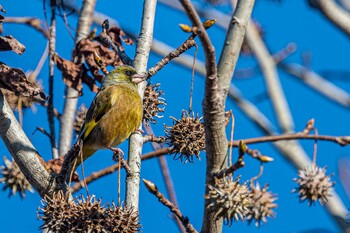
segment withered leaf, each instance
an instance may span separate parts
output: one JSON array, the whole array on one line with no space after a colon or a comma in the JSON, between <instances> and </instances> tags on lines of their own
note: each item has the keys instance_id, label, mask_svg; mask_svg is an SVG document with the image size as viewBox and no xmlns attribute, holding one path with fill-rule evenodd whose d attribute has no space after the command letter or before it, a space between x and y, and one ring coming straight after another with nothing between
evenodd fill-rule
<instances>
[{"instance_id":1,"label":"withered leaf","mask_svg":"<svg viewBox=\"0 0 350 233\"><path fill-rule=\"evenodd\" d=\"M62 72L63 80L67 86L71 87L75 89L81 93L82 89L82 82L81 78L83 70L82 69L82 64L76 64L73 62L62 58L55 54L53 58L55 63L60 71Z\"/></svg>"},{"instance_id":2,"label":"withered leaf","mask_svg":"<svg viewBox=\"0 0 350 233\"><path fill-rule=\"evenodd\" d=\"M108 31L107 33L111 38L113 42L119 46L122 52L124 51L124 48L122 46L122 41L126 44L131 45L135 44L131 38L123 38L126 36L125 32L118 27L111 27Z\"/></svg>"},{"instance_id":3,"label":"withered leaf","mask_svg":"<svg viewBox=\"0 0 350 233\"><path fill-rule=\"evenodd\" d=\"M62 156L58 157L60 158L48 160L46 163L46 168L51 175L53 171L55 174L59 174L61 171L64 160L64 157ZM77 172L74 172L72 178L72 182L79 182L80 180L79 176Z\"/></svg>"},{"instance_id":4,"label":"withered leaf","mask_svg":"<svg viewBox=\"0 0 350 233\"><path fill-rule=\"evenodd\" d=\"M113 66L123 65L122 61L121 61L114 51L96 41L92 41L89 39L85 39L83 40L82 40L78 43L74 52L74 55L80 57L84 57L85 61L88 66L90 71L94 77L98 82L102 82L104 78L103 74L99 73L100 67L96 62L95 59L95 53L99 55L103 64L106 66L110 65Z\"/></svg>"},{"instance_id":5,"label":"withered leaf","mask_svg":"<svg viewBox=\"0 0 350 233\"><path fill-rule=\"evenodd\" d=\"M4 37L0 36L0 51L13 51L18 54L21 55L25 50L25 46L22 44L17 40L10 35L8 35Z\"/></svg>"},{"instance_id":6,"label":"withered leaf","mask_svg":"<svg viewBox=\"0 0 350 233\"><path fill-rule=\"evenodd\" d=\"M82 82L86 83L92 91L96 92L98 91L98 87L96 85L94 80L87 74L87 70L83 64L76 64L73 62L62 58L55 54L54 57L54 61L56 64L58 68L62 73L63 79L66 85L75 89L81 94L82 90Z\"/></svg>"},{"instance_id":7,"label":"withered leaf","mask_svg":"<svg viewBox=\"0 0 350 233\"><path fill-rule=\"evenodd\" d=\"M21 96L33 98L38 101L43 101L47 100L47 98L43 91L41 90L40 86L38 86L34 83L28 80L25 74L22 70L16 68L12 68L1 62L0 63L0 83L2 87L3 88L11 91L15 93L16 95Z\"/></svg>"}]
</instances>

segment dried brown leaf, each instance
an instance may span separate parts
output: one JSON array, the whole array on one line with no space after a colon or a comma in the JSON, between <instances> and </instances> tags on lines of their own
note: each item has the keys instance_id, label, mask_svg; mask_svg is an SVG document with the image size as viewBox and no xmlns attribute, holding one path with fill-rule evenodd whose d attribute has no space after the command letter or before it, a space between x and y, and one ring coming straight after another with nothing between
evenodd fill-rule
<instances>
[{"instance_id":1,"label":"dried brown leaf","mask_svg":"<svg viewBox=\"0 0 350 233\"><path fill-rule=\"evenodd\" d=\"M87 84L90 89L94 92L98 92L98 88L93 78L92 78L87 74L87 70L84 64L76 64L73 62L62 58L55 54L54 56L54 60L58 68L62 73L63 77L63 79L66 85L75 89L81 93L83 88L82 84L83 82Z\"/></svg>"},{"instance_id":2,"label":"dried brown leaf","mask_svg":"<svg viewBox=\"0 0 350 233\"><path fill-rule=\"evenodd\" d=\"M126 43L124 44L132 45L134 44L133 40L130 38L123 38L126 36L125 32L118 27L110 27L107 33L111 38L113 42L113 43L117 44L120 48L123 53L124 49L122 46L122 42Z\"/></svg>"},{"instance_id":3,"label":"dried brown leaf","mask_svg":"<svg viewBox=\"0 0 350 233\"><path fill-rule=\"evenodd\" d=\"M124 64L122 62L113 50L111 50L103 45L96 41L92 41L88 39L84 39L86 40L81 40L76 47L76 49L74 53L74 55L80 57L84 57L90 71L94 77L98 82L102 82L105 76L103 74L99 73L100 67L96 62L95 58L95 54L98 54L101 59L101 62L106 66L110 65L112 66L116 66Z\"/></svg>"},{"instance_id":4,"label":"dried brown leaf","mask_svg":"<svg viewBox=\"0 0 350 233\"><path fill-rule=\"evenodd\" d=\"M62 156L56 159L52 159L47 161L46 164L47 165L46 168L50 174L53 172L57 174L59 174L62 168L62 165L64 161L64 157ZM72 182L79 182L80 180L79 176L77 172L73 172L75 173L72 176Z\"/></svg>"},{"instance_id":5,"label":"dried brown leaf","mask_svg":"<svg viewBox=\"0 0 350 233\"><path fill-rule=\"evenodd\" d=\"M54 57L54 61L56 64L58 68L62 73L63 79L66 85L75 89L80 92L82 91L82 81L80 77L81 77L83 72L82 65L83 64L76 64L73 62L62 58L55 54Z\"/></svg>"},{"instance_id":6,"label":"dried brown leaf","mask_svg":"<svg viewBox=\"0 0 350 233\"><path fill-rule=\"evenodd\" d=\"M34 83L27 79L26 75L25 74L22 70L16 68L12 68L1 62L0 63L0 83L2 87L3 88L9 90L13 92L18 96L22 96L32 98L38 101L43 101L47 99L46 95L42 92L41 88Z\"/></svg>"},{"instance_id":7,"label":"dried brown leaf","mask_svg":"<svg viewBox=\"0 0 350 233\"><path fill-rule=\"evenodd\" d=\"M21 55L25 50L25 46L22 44L17 40L10 35L8 35L4 37L0 36L0 51L13 51L18 54Z\"/></svg>"}]
</instances>

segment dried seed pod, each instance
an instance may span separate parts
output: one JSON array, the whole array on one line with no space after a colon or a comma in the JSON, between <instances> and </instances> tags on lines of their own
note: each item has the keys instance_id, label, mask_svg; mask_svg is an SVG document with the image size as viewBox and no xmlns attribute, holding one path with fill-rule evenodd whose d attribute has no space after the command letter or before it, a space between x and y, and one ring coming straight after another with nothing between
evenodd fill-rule
<instances>
[{"instance_id":1,"label":"dried seed pod","mask_svg":"<svg viewBox=\"0 0 350 233\"><path fill-rule=\"evenodd\" d=\"M201 121L203 117L198 117L198 114L195 118L193 113L191 114L183 110L181 119L177 119L173 117L171 117L173 120L173 126L165 126L166 138L167 142L172 148L171 153L175 153L174 159L179 159L183 162L193 162L193 155L200 159L199 155L201 150L205 150L205 135L204 126Z\"/></svg>"},{"instance_id":2,"label":"dried seed pod","mask_svg":"<svg viewBox=\"0 0 350 233\"><path fill-rule=\"evenodd\" d=\"M132 233L140 232L141 225L139 223L139 216L137 211L123 207L116 206L115 204L101 206L102 199L97 200L94 196L85 198L81 196L75 201L64 195L62 191L54 194L52 198L45 196L42 202L45 208L39 208L38 218L44 221L44 224L39 228L44 229L48 229L49 231L62 233L65 232L71 233L76 232L109 232Z\"/></svg>"},{"instance_id":3,"label":"dried seed pod","mask_svg":"<svg viewBox=\"0 0 350 233\"><path fill-rule=\"evenodd\" d=\"M160 113L164 112L165 104L166 106L165 99L161 97L164 94L162 90L159 89L160 85L161 84L157 83L153 85L148 84L146 87L144 94L143 105L143 119L147 122L153 123L154 124L157 122L155 118L155 117L159 118L164 117L159 115Z\"/></svg>"},{"instance_id":4,"label":"dried seed pod","mask_svg":"<svg viewBox=\"0 0 350 233\"><path fill-rule=\"evenodd\" d=\"M4 166L0 166L0 175L3 175L0 179L0 183L4 183L3 191L6 191L6 189L10 189L9 196L13 196L17 193L19 194L20 198L25 198L26 196L26 191L29 191L33 193L34 191L29 183L17 165L14 161L11 161L4 156L3 161L4 159Z\"/></svg>"},{"instance_id":5,"label":"dried seed pod","mask_svg":"<svg viewBox=\"0 0 350 233\"><path fill-rule=\"evenodd\" d=\"M250 214L252 207L251 208L252 202L251 195L250 191L245 183L240 185L239 181L240 177L237 177L234 181L224 178L216 181L215 186L208 185L209 192L205 196L210 202L207 206L211 211L215 212L215 218L217 219L223 217L226 224L232 225L233 220L236 221L240 220L244 221L246 217Z\"/></svg>"},{"instance_id":6,"label":"dried seed pod","mask_svg":"<svg viewBox=\"0 0 350 233\"><path fill-rule=\"evenodd\" d=\"M141 225L139 222L139 214L137 210L136 212L133 208L129 209L125 207L116 206L113 202L106 210L106 229L105 227L106 232L114 232L129 233L133 233L140 232Z\"/></svg>"},{"instance_id":7,"label":"dried seed pod","mask_svg":"<svg viewBox=\"0 0 350 233\"><path fill-rule=\"evenodd\" d=\"M66 232L73 232L71 231L79 216L80 213L76 210L76 206L73 201L69 197L68 195L64 195L62 191L58 191L60 192L54 193L52 197L46 196L44 198L41 202L44 208L39 207L38 218L39 219L44 221L44 224L39 229L48 229L48 231L61 233Z\"/></svg>"},{"instance_id":8,"label":"dried seed pod","mask_svg":"<svg viewBox=\"0 0 350 233\"><path fill-rule=\"evenodd\" d=\"M78 199L75 210L77 211L78 217L74 223L72 223L73 227L73 232L104 232L106 225L106 214L105 216L106 209L101 205L102 199L96 200L95 196L91 196L86 198L86 199L82 196Z\"/></svg>"},{"instance_id":9,"label":"dried seed pod","mask_svg":"<svg viewBox=\"0 0 350 233\"><path fill-rule=\"evenodd\" d=\"M262 223L262 222L266 223L267 221L267 217L274 217L276 213L272 210L278 207L276 203L274 203L277 199L277 195L267 191L268 187L267 183L261 190L259 183L255 184L257 185L251 185L250 190L252 202L252 204L250 207L250 212L247 216L248 223L251 224L251 222L255 221L255 224L258 228Z\"/></svg>"},{"instance_id":10,"label":"dried seed pod","mask_svg":"<svg viewBox=\"0 0 350 233\"><path fill-rule=\"evenodd\" d=\"M79 108L79 109L76 113L75 119L73 127L74 130L78 135L80 131L85 120L86 116L88 110L84 104L82 104Z\"/></svg>"},{"instance_id":11,"label":"dried seed pod","mask_svg":"<svg viewBox=\"0 0 350 233\"><path fill-rule=\"evenodd\" d=\"M335 184L335 182L331 181L331 177L326 175L326 167L322 168L315 166L310 166L298 171L298 178L292 179L298 184L297 188L292 191L297 192L299 196L299 199L301 202L307 200L309 205L310 206L318 200L322 206L327 203L330 195L330 191Z\"/></svg>"}]
</instances>

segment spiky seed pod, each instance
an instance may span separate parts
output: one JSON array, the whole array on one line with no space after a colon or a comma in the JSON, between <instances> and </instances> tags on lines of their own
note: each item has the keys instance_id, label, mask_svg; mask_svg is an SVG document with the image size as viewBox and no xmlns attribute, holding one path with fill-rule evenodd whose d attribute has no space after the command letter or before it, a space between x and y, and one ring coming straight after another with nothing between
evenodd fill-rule
<instances>
[{"instance_id":1,"label":"spiky seed pod","mask_svg":"<svg viewBox=\"0 0 350 233\"><path fill-rule=\"evenodd\" d=\"M160 118L164 116L158 115L163 112L166 104L165 99L161 97L164 93L163 91L159 89L161 84L157 83L153 85L148 84L146 87L144 94L143 105L143 119L147 122L154 124L156 123L155 117Z\"/></svg>"},{"instance_id":2,"label":"spiky seed pod","mask_svg":"<svg viewBox=\"0 0 350 233\"><path fill-rule=\"evenodd\" d=\"M298 178L293 179L298 185L298 187L292 191L299 194L299 199L301 202L307 200L310 207L313 204L318 200L322 206L327 203L329 199L327 198L331 196L330 192L332 188L335 184L335 182L331 181L331 177L326 175L327 167L321 168L317 166L310 166L298 171Z\"/></svg>"},{"instance_id":3,"label":"spiky seed pod","mask_svg":"<svg viewBox=\"0 0 350 233\"><path fill-rule=\"evenodd\" d=\"M233 221L237 221L239 220L244 221L246 217L250 214L251 209L251 194L246 184L240 184L239 179L241 177L237 177L234 181L230 180L224 179L217 180L215 186L208 185L209 192L204 196L210 202L207 206L211 211L215 212L215 218L217 219L223 217L226 224L231 225Z\"/></svg>"},{"instance_id":4,"label":"spiky seed pod","mask_svg":"<svg viewBox=\"0 0 350 233\"><path fill-rule=\"evenodd\" d=\"M101 206L102 199L98 200L93 196L85 198L81 196L76 201L69 199L69 197L64 195L62 191L54 194L52 198L46 196L41 203L46 207L42 208L39 208L38 218L44 221L44 224L39 228L44 229L48 229L49 231L61 233L66 232L70 233L77 232L107 232L130 233L135 233L140 231L141 226L139 223L139 219L138 212L124 207L119 207L114 204Z\"/></svg>"},{"instance_id":5,"label":"spiky seed pod","mask_svg":"<svg viewBox=\"0 0 350 233\"><path fill-rule=\"evenodd\" d=\"M125 207L116 206L113 202L106 210L106 219L107 227L104 229L108 232L129 233L133 233L140 232L141 226L139 222L139 214L137 210L136 212L133 208L129 209Z\"/></svg>"},{"instance_id":6,"label":"spiky seed pod","mask_svg":"<svg viewBox=\"0 0 350 233\"><path fill-rule=\"evenodd\" d=\"M77 213L79 213L78 217L74 223L72 223L73 227L74 225L73 232L103 232L106 226L106 218L105 213L106 209L101 205L102 199L96 200L95 196L90 196L85 199L82 195L78 200L76 205L76 209Z\"/></svg>"},{"instance_id":7,"label":"spiky seed pod","mask_svg":"<svg viewBox=\"0 0 350 233\"><path fill-rule=\"evenodd\" d=\"M66 232L73 232L72 229L75 225L74 224L79 218L79 214L80 214L77 210L73 200L70 199L68 195L64 195L62 191L58 191L60 192L54 193L52 197L46 196L44 198L41 202L44 208L39 207L38 218L39 219L44 221L44 224L39 229L48 229L48 231L53 232L61 233Z\"/></svg>"},{"instance_id":8,"label":"spiky seed pod","mask_svg":"<svg viewBox=\"0 0 350 233\"><path fill-rule=\"evenodd\" d=\"M193 162L193 155L200 159L199 155L201 150L205 150L205 135L204 126L201 121L203 117L194 117L194 113L191 114L183 110L181 119L177 119L173 117L171 117L173 120L173 126L164 126L166 134L166 139L168 143L172 148L171 153L175 153L174 159L179 159L183 162Z\"/></svg>"},{"instance_id":9,"label":"spiky seed pod","mask_svg":"<svg viewBox=\"0 0 350 233\"><path fill-rule=\"evenodd\" d=\"M79 109L76 113L75 119L73 127L74 130L78 135L80 131L86 117L87 112L88 110L84 104L82 104L79 108Z\"/></svg>"},{"instance_id":10,"label":"spiky seed pod","mask_svg":"<svg viewBox=\"0 0 350 233\"><path fill-rule=\"evenodd\" d=\"M267 217L274 217L276 213L272 210L278 207L276 203L274 203L277 199L277 195L267 191L268 187L268 183L262 188L261 189L259 183L257 183L254 187L253 183L250 188L251 197L252 201L252 205L250 207L250 212L247 216L248 223L251 224L254 220L256 227L261 226L262 222L266 223L267 221Z\"/></svg>"},{"instance_id":11,"label":"spiky seed pod","mask_svg":"<svg viewBox=\"0 0 350 233\"><path fill-rule=\"evenodd\" d=\"M26 196L26 191L34 192L30 184L22 173L17 165L14 161L11 161L4 156L3 158L4 162L4 166L0 166L0 175L2 176L0 179L0 183L4 183L3 191L6 191L6 189L10 189L9 196L13 196L17 193L19 194L20 198L25 198Z\"/></svg>"}]
</instances>

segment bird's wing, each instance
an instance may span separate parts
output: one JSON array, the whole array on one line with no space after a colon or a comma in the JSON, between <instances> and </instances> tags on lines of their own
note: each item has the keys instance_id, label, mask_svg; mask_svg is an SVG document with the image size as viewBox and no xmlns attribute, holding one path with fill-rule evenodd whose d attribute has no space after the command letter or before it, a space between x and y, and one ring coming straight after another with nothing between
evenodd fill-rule
<instances>
[{"instance_id":1,"label":"bird's wing","mask_svg":"<svg viewBox=\"0 0 350 233\"><path fill-rule=\"evenodd\" d=\"M80 133L80 139L85 140L89 135L94 128L99 122L104 115L110 110L113 104L112 104L110 96L111 92L106 89L112 88L110 87L104 87L105 90L101 89L97 94L94 99L86 115L86 118L84 124Z\"/></svg>"}]
</instances>

